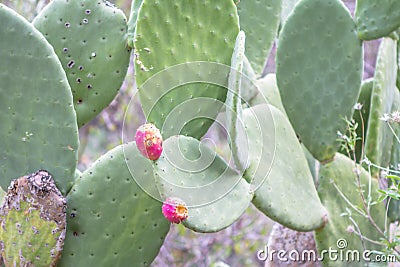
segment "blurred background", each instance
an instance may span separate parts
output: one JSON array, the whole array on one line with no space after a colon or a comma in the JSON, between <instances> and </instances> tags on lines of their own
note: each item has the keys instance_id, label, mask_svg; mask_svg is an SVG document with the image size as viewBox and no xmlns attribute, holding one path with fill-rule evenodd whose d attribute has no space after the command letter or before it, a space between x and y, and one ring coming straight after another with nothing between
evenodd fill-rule
<instances>
[{"instance_id":1,"label":"blurred background","mask_svg":"<svg viewBox=\"0 0 400 267\"><path fill-rule=\"evenodd\" d=\"M266 246L273 222L251 205L243 216L231 226L224 230L217 233L207 234L200 234L187 229L181 225L173 225L158 256L152 265L156 267L175 266L187 267L192 266L220 266L224 263L231 267L252 266L261 266L265 264L257 259L256 252ZM132 133L132 140L138 126L144 123L144 118L141 113L135 114L124 114L137 90L134 81L133 61L127 75L118 95L110 105L97 117L79 130L81 146L79 152L79 162L78 169L85 170L93 161L112 148L122 143L121 135L125 116L129 124L124 126L124 132ZM27 19L31 21L50 0L0 0L0 2L12 8ZM379 39L374 41L364 42L364 80L373 76L377 50L379 45ZM218 141L217 146L217 152L223 156L226 155L228 147L224 141L224 137L217 128L212 127L206 136ZM270 55L266 60L264 74L275 72L275 45ZM124 11L129 18L131 0L112 0L111 2ZM353 16L354 12L355 0L343 0ZM140 108L137 102L131 104L136 105Z\"/></svg>"}]
</instances>

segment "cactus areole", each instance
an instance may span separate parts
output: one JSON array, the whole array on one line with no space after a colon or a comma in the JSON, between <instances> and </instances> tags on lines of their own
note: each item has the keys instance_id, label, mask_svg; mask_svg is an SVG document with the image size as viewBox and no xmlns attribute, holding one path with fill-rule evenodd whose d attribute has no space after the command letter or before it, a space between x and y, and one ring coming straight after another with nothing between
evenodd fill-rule
<instances>
[{"instance_id":1,"label":"cactus areole","mask_svg":"<svg viewBox=\"0 0 400 267\"><path fill-rule=\"evenodd\" d=\"M151 160L157 160L161 156L162 150L162 138L161 134L159 130L156 126L150 123L148 123L139 127L136 133L135 138L136 144L139 150L143 156Z\"/></svg>"},{"instance_id":2,"label":"cactus areole","mask_svg":"<svg viewBox=\"0 0 400 267\"><path fill-rule=\"evenodd\" d=\"M163 214L165 217L167 219L172 223L178 224L187 219L188 217L188 210L185 203L180 199L175 197L170 197L172 198L167 198L165 202L163 203L162 210Z\"/></svg>"}]
</instances>

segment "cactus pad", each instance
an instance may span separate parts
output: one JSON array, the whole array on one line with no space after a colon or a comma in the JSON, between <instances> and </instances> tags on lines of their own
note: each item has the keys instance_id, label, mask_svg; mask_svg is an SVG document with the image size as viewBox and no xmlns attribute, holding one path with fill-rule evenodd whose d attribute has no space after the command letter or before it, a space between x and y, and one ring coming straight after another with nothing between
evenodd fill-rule
<instances>
[{"instance_id":1,"label":"cactus pad","mask_svg":"<svg viewBox=\"0 0 400 267\"><path fill-rule=\"evenodd\" d=\"M226 102L227 128L229 135L228 139L234 161L236 167L241 173L245 170L247 162L243 161L247 158L247 155L239 155L242 151L238 148L237 142L244 138L239 137L240 133L244 133L242 118L242 98L241 100L242 76L245 80L247 78L242 75L245 45L245 35L243 31L240 31L237 37L234 51L231 62L231 69L228 82L228 90Z\"/></svg>"},{"instance_id":2,"label":"cactus pad","mask_svg":"<svg viewBox=\"0 0 400 267\"><path fill-rule=\"evenodd\" d=\"M235 171L228 166L226 162L222 159L213 151L203 143L191 137L179 136L173 136L164 141L164 151L162 155L155 165L155 171L157 178L157 186L161 192L161 196L165 199L169 197L178 197L186 203L188 210L188 219L182 223L187 227L198 232L215 232L227 227L237 220L249 205L252 198L249 184Z\"/></svg>"},{"instance_id":3,"label":"cactus pad","mask_svg":"<svg viewBox=\"0 0 400 267\"><path fill-rule=\"evenodd\" d=\"M303 144L300 146L302 146L303 152L308 164L309 169L312 175L314 182L314 184L317 184L318 179L318 175L319 163L311 154Z\"/></svg>"},{"instance_id":4,"label":"cactus pad","mask_svg":"<svg viewBox=\"0 0 400 267\"><path fill-rule=\"evenodd\" d=\"M153 261L159 250L169 229L169 223L164 218L161 211L161 203L145 193L136 183L132 177L127 165L132 163L132 158L143 157L137 149L126 149L136 155L124 155L124 147L136 147L135 143L130 143L125 145L114 148L100 158L81 175L67 197L68 205L68 225L64 250L59 266L148 266ZM149 178L153 177L151 168L147 173Z\"/></svg>"},{"instance_id":5,"label":"cactus pad","mask_svg":"<svg viewBox=\"0 0 400 267\"><path fill-rule=\"evenodd\" d=\"M377 39L381 37L387 36L398 28L400 27L400 1L396 0L387 0L383 1L379 0L357 0L356 5L355 15L357 27L358 32L360 39L366 40Z\"/></svg>"},{"instance_id":6,"label":"cactus pad","mask_svg":"<svg viewBox=\"0 0 400 267\"><path fill-rule=\"evenodd\" d=\"M40 30L53 47L60 60L67 75L74 99L74 105L77 115L79 127L92 119L110 103L116 95L125 77L129 63L130 51L126 46L126 41L127 24L125 16L122 11L113 6L107 1L100 0L96 1L88 0L77 1L63 0L54 0L40 12L33 22L34 26Z\"/></svg>"},{"instance_id":7,"label":"cactus pad","mask_svg":"<svg viewBox=\"0 0 400 267\"><path fill-rule=\"evenodd\" d=\"M397 65L396 58L396 42L389 38L384 38L380 46L376 65L371 100L370 112L368 124L368 129L365 144L366 155L371 162L382 167L388 167L390 160L390 154L393 138L392 133L386 122L382 118L386 114L392 113L391 112L395 94L396 86ZM377 176L378 169L375 168L371 169L373 176Z\"/></svg>"},{"instance_id":8,"label":"cactus pad","mask_svg":"<svg viewBox=\"0 0 400 267\"><path fill-rule=\"evenodd\" d=\"M270 218L292 229L303 231L309 231L323 226L327 218L327 214L318 197L313 180L300 144L286 116L275 107L264 104L260 105L244 110L244 119L251 143L250 144L250 155L256 159L250 157L251 163L250 167L245 173L245 178L263 182L256 189L254 198L252 201L255 206ZM253 148L259 144L263 144L264 153L260 156L259 152L253 152ZM260 171L271 163L271 152L273 155L273 162L268 173ZM267 113L272 113L272 117L269 121L265 119ZM257 128L258 122L261 127L261 134ZM253 162L259 161L258 166ZM269 137L275 135L275 139ZM306 208L307 212L303 212Z\"/></svg>"},{"instance_id":9,"label":"cactus pad","mask_svg":"<svg viewBox=\"0 0 400 267\"><path fill-rule=\"evenodd\" d=\"M276 75L272 73L271 73L269 74L268 74L262 78L258 79L256 83L259 91L255 98L251 100L250 105L255 106L259 104L263 104L267 103L272 105L277 108L286 115L282 102L277 84L276 79Z\"/></svg>"},{"instance_id":10,"label":"cactus pad","mask_svg":"<svg viewBox=\"0 0 400 267\"><path fill-rule=\"evenodd\" d=\"M47 169L52 175L63 194L72 186L77 159L78 137L75 112L72 103L72 97L66 76L56 55L41 33L34 28L30 23L10 9L0 4L0 56L0 120L2 136L0 143L0 186L5 188L9 186L11 179L33 172L39 169Z\"/></svg>"},{"instance_id":11,"label":"cactus pad","mask_svg":"<svg viewBox=\"0 0 400 267\"><path fill-rule=\"evenodd\" d=\"M128 30L127 43L129 47L133 48L134 44L134 33L136 25L136 22L138 15L139 10L143 0L132 0L131 5L131 9L129 18L128 23Z\"/></svg>"},{"instance_id":12,"label":"cactus pad","mask_svg":"<svg viewBox=\"0 0 400 267\"><path fill-rule=\"evenodd\" d=\"M361 109L355 110L353 116L354 122L358 124L356 131L357 136L361 139L356 141L355 153L356 157L356 162L360 162L365 154L364 148L363 147L365 143L368 126L370 110L371 101L371 97L373 86L373 79L370 79L363 81L361 88L360 94L357 103L361 105Z\"/></svg>"},{"instance_id":13,"label":"cactus pad","mask_svg":"<svg viewBox=\"0 0 400 267\"><path fill-rule=\"evenodd\" d=\"M242 81L241 94L242 100L247 103L248 102L255 98L258 92L258 90L255 84L256 79L257 77L249 61L246 56L244 56L243 65L243 71L242 76L244 77Z\"/></svg>"},{"instance_id":14,"label":"cactus pad","mask_svg":"<svg viewBox=\"0 0 400 267\"><path fill-rule=\"evenodd\" d=\"M8 189L5 199L0 210L0 218L1 222L0 233L0 238L2 245L2 256L6 266L41 266L45 267L50 266L56 266L61 254L63 248L66 228L66 202L60 191L56 187L53 179L50 174L46 171L41 170L13 181Z\"/></svg>"},{"instance_id":15,"label":"cactus pad","mask_svg":"<svg viewBox=\"0 0 400 267\"><path fill-rule=\"evenodd\" d=\"M348 201L355 207L366 210L362 204L361 196L359 192L363 192L365 200L368 200L368 192L371 192L371 198L372 202L377 200L378 194L378 182L370 176L359 164L356 168L360 175L360 180L361 190L357 189L356 175L355 170L354 161L341 154L337 153L333 161L321 166L320 170L318 192L323 204L327 209L329 213L329 221L325 227L315 231L318 251L333 249L344 252L357 250L361 253L366 250L379 250L383 248L367 241L362 239L355 233L360 231L362 235L371 240L380 241L381 236L368 219L353 209L347 201ZM370 210L371 216L379 228L384 232L385 208L382 202L371 206ZM324 266L347 266L350 262L345 262L340 260L333 262L325 258ZM351 217L357 225L354 225L348 216L342 214L351 212ZM374 255L372 252L371 261ZM365 260L361 257L361 261Z\"/></svg>"},{"instance_id":16,"label":"cactus pad","mask_svg":"<svg viewBox=\"0 0 400 267\"><path fill-rule=\"evenodd\" d=\"M251 63L255 72L261 75L263 71L266 60L270 52L278 30L280 20L282 5L282 0L268 0L262 1L246 0L238 1L237 7L240 19L241 30L245 31L247 37L246 48L246 53L247 57Z\"/></svg>"},{"instance_id":17,"label":"cactus pad","mask_svg":"<svg viewBox=\"0 0 400 267\"><path fill-rule=\"evenodd\" d=\"M192 1L188 4L186 0L144 0L140 9L136 24L135 37L135 57L136 79L143 108L147 121L155 124L161 131L164 138L177 134L189 135L199 139L208 129L216 117L226 98L229 68L223 65L210 66L210 62L215 62L230 65L231 57L239 29L236 8L232 0L221 0L217 2L212 0ZM178 116L175 121L164 126L164 122L171 113L189 113L194 113L188 121ZM174 69L169 67L189 62L180 69ZM202 99L201 103L191 104L186 103L199 98ZM215 83L210 76L218 77L220 83ZM193 65L189 64L195 61L203 61ZM183 121L184 125L179 128L180 122ZM194 105L202 107L193 109Z\"/></svg>"},{"instance_id":18,"label":"cactus pad","mask_svg":"<svg viewBox=\"0 0 400 267\"><path fill-rule=\"evenodd\" d=\"M362 75L362 46L356 32L355 25L349 12L340 0L303 0L296 5L293 13L289 16L280 33L277 52L277 81L283 104L290 121L301 140L313 156L320 161L330 160L339 148L340 144L337 140L337 131L345 132L347 125L343 119L352 117L353 107L357 100L359 93Z\"/></svg>"}]
</instances>

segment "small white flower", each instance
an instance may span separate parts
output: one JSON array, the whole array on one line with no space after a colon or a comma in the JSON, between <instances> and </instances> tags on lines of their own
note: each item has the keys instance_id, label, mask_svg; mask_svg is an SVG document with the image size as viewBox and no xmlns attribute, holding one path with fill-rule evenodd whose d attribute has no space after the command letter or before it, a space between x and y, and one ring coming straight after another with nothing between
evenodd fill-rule
<instances>
[{"instance_id":1,"label":"small white flower","mask_svg":"<svg viewBox=\"0 0 400 267\"><path fill-rule=\"evenodd\" d=\"M379 118L382 120L386 122L390 120L390 115L386 113L382 116L384 117Z\"/></svg>"},{"instance_id":2,"label":"small white flower","mask_svg":"<svg viewBox=\"0 0 400 267\"><path fill-rule=\"evenodd\" d=\"M356 103L354 106L354 110L361 110L363 106L361 103Z\"/></svg>"}]
</instances>

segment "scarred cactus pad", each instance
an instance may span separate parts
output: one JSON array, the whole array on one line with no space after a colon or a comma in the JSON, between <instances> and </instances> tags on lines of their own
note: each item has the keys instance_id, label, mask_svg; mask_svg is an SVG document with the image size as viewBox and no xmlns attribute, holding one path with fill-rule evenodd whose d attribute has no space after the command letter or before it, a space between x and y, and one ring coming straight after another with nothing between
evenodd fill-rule
<instances>
[{"instance_id":1,"label":"scarred cactus pad","mask_svg":"<svg viewBox=\"0 0 400 267\"><path fill-rule=\"evenodd\" d=\"M150 123L148 123L139 127L136 133L135 140L138 148L142 155L147 158L151 160L157 160L161 156L162 150L162 138L161 134L159 130L156 126Z\"/></svg>"},{"instance_id":2,"label":"scarred cactus pad","mask_svg":"<svg viewBox=\"0 0 400 267\"><path fill-rule=\"evenodd\" d=\"M172 198L167 198L162 207L162 211L165 217L172 223L178 224L187 219L188 217L188 210L185 203L180 199L175 197L170 197Z\"/></svg>"},{"instance_id":3,"label":"scarred cactus pad","mask_svg":"<svg viewBox=\"0 0 400 267\"><path fill-rule=\"evenodd\" d=\"M41 170L29 175L24 176L12 181L0 210L0 215L1 225L0 229L1 251L5 266L56 266L62 250L64 243L66 227L66 201L56 186L52 177L47 171Z\"/></svg>"}]
</instances>

